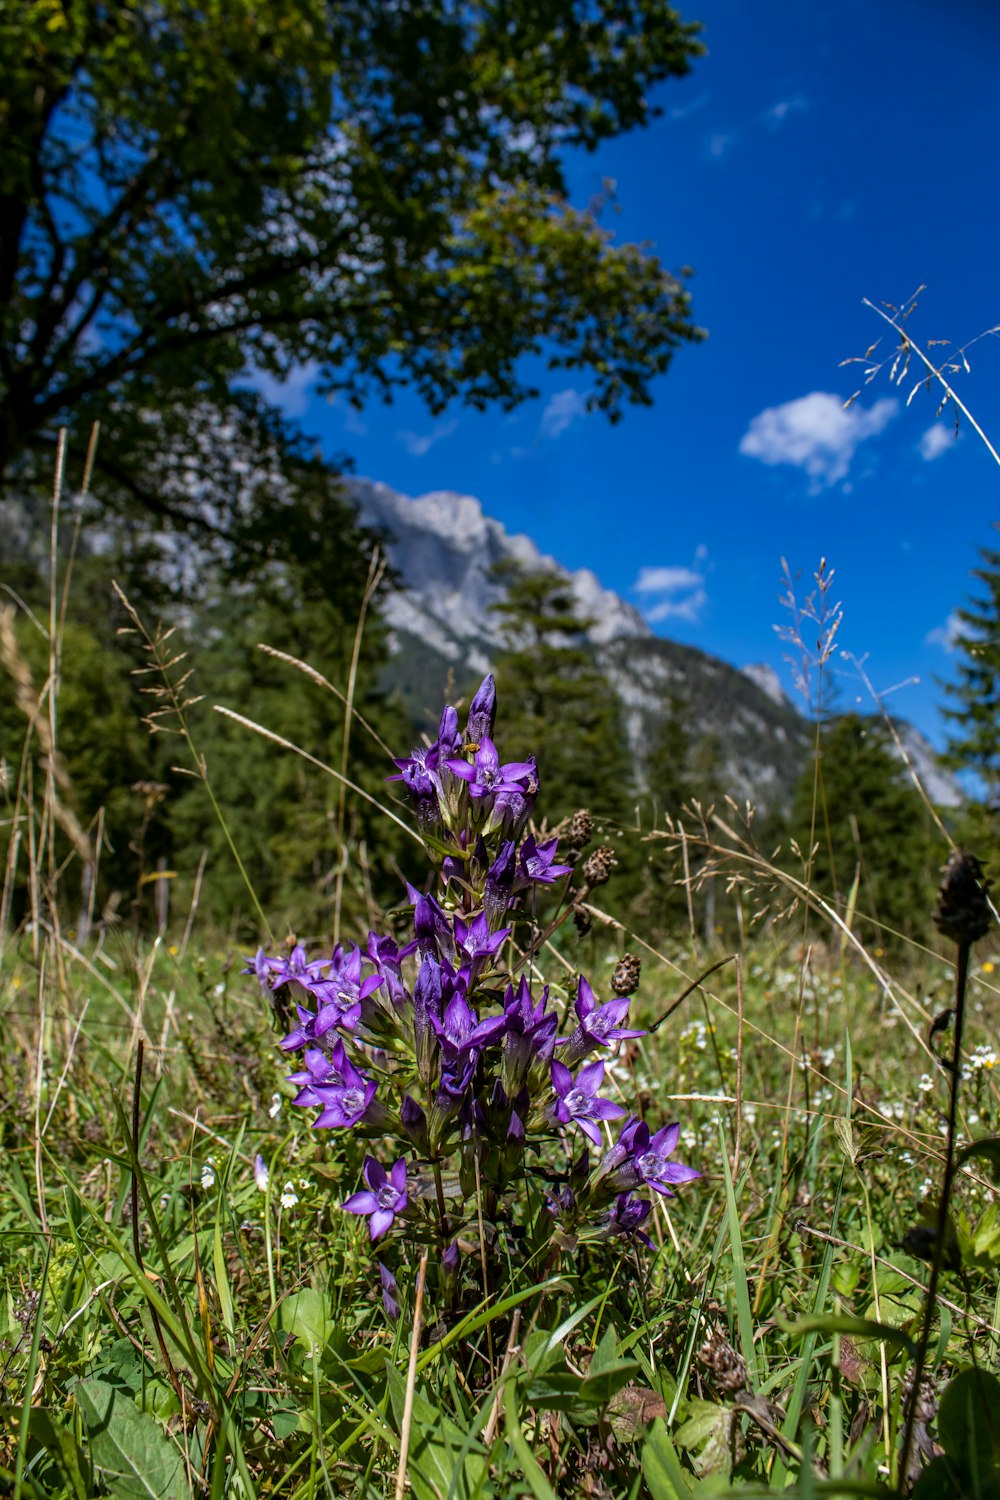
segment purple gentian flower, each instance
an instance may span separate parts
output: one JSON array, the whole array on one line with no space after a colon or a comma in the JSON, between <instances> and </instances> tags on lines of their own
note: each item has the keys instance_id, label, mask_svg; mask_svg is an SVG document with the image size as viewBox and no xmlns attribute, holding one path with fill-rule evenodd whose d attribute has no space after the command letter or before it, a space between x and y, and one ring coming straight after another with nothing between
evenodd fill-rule
<instances>
[{"instance_id":1,"label":"purple gentian flower","mask_svg":"<svg viewBox=\"0 0 1000 1500\"><path fill-rule=\"evenodd\" d=\"M478 745L485 738L492 738L496 715L496 693L495 680L492 674L488 674L483 680L471 702L468 716L466 736L468 741Z\"/></svg>"},{"instance_id":2,"label":"purple gentian flower","mask_svg":"<svg viewBox=\"0 0 1000 1500\"><path fill-rule=\"evenodd\" d=\"M310 1086L310 1091L322 1107L322 1112L314 1123L313 1128L348 1128L356 1124L369 1113L375 1099L376 1084L358 1071L347 1056L342 1043L338 1041L331 1058L335 1071L327 1082Z\"/></svg>"},{"instance_id":3,"label":"purple gentian flower","mask_svg":"<svg viewBox=\"0 0 1000 1500\"><path fill-rule=\"evenodd\" d=\"M676 1185L699 1178L702 1174L683 1163L670 1160L680 1135L680 1125L676 1122L662 1128L650 1138L648 1128L644 1124L636 1133L633 1145L633 1165L641 1181L664 1196L673 1196L667 1184Z\"/></svg>"},{"instance_id":4,"label":"purple gentian flower","mask_svg":"<svg viewBox=\"0 0 1000 1500\"><path fill-rule=\"evenodd\" d=\"M504 1080L508 1091L515 1092L519 1089L531 1065L536 1059L543 1062L552 1058L559 1019L555 1013L546 1011L549 991L546 985L537 1004L533 1001L526 977L522 976L516 991L509 985L504 998L504 1014L506 1022L506 1032L504 1046Z\"/></svg>"},{"instance_id":5,"label":"purple gentian flower","mask_svg":"<svg viewBox=\"0 0 1000 1500\"><path fill-rule=\"evenodd\" d=\"M501 766L495 745L487 735L479 741L472 764L463 759L449 759L446 763L449 769L457 776L468 783L469 793L474 801L495 797L505 789L514 788L523 793L524 789L520 783L526 779L537 780L535 761L508 763Z\"/></svg>"},{"instance_id":6,"label":"purple gentian flower","mask_svg":"<svg viewBox=\"0 0 1000 1500\"><path fill-rule=\"evenodd\" d=\"M408 1204L406 1163L404 1158L396 1162L388 1175L378 1161L366 1154L363 1173L367 1188L354 1194L341 1205L343 1209L354 1214L370 1216L370 1237L372 1241L381 1237L392 1225L395 1215L404 1211Z\"/></svg>"},{"instance_id":7,"label":"purple gentian flower","mask_svg":"<svg viewBox=\"0 0 1000 1500\"><path fill-rule=\"evenodd\" d=\"M573 866L553 863L559 839L553 838L541 845L537 844L533 834L529 834L521 845L519 857L516 888L520 888L535 883L551 883L572 871Z\"/></svg>"},{"instance_id":8,"label":"purple gentian flower","mask_svg":"<svg viewBox=\"0 0 1000 1500\"><path fill-rule=\"evenodd\" d=\"M595 1145L600 1146L602 1141L598 1121L619 1118L626 1112L620 1105L598 1097L598 1091L603 1081L604 1062L594 1062L581 1069L575 1081L569 1069L555 1059L551 1065L552 1084L558 1099L552 1107L552 1115L563 1124L576 1124Z\"/></svg>"},{"instance_id":9,"label":"purple gentian flower","mask_svg":"<svg viewBox=\"0 0 1000 1500\"><path fill-rule=\"evenodd\" d=\"M475 1012L468 1004L463 993L457 990L450 998L440 1018L431 1012L430 1022L446 1054L452 1059L488 1044L506 1029L506 1017L502 1015L487 1018L480 1022Z\"/></svg>"},{"instance_id":10,"label":"purple gentian flower","mask_svg":"<svg viewBox=\"0 0 1000 1500\"><path fill-rule=\"evenodd\" d=\"M578 984L578 992L575 1008L579 1023L566 1045L565 1061L571 1065L580 1060L597 1046L609 1046L615 1041L645 1036L645 1031L625 1028L620 1023L627 1019L630 998L621 998L599 1005L588 981L581 974Z\"/></svg>"},{"instance_id":11,"label":"purple gentian flower","mask_svg":"<svg viewBox=\"0 0 1000 1500\"><path fill-rule=\"evenodd\" d=\"M491 934L484 914L480 913L468 923L460 917L455 917L455 942L465 957L471 960L479 956L494 956L512 930L509 926Z\"/></svg>"},{"instance_id":12,"label":"purple gentian flower","mask_svg":"<svg viewBox=\"0 0 1000 1500\"><path fill-rule=\"evenodd\" d=\"M637 1239L648 1247L652 1248L652 1240L640 1227L652 1211L652 1204L646 1200L632 1198L629 1193L622 1193L617 1198L614 1205L604 1221L604 1235L609 1238Z\"/></svg>"},{"instance_id":13,"label":"purple gentian flower","mask_svg":"<svg viewBox=\"0 0 1000 1500\"><path fill-rule=\"evenodd\" d=\"M390 1322L394 1324L398 1321L400 1311L398 1299L398 1284L394 1274L379 1260L378 1264L382 1294L383 1307Z\"/></svg>"},{"instance_id":14,"label":"purple gentian flower","mask_svg":"<svg viewBox=\"0 0 1000 1500\"><path fill-rule=\"evenodd\" d=\"M509 905L514 886L515 870L515 844L513 840L505 840L501 844L496 856L486 873L483 898L483 906L488 925L492 929L498 927L503 920Z\"/></svg>"}]
</instances>

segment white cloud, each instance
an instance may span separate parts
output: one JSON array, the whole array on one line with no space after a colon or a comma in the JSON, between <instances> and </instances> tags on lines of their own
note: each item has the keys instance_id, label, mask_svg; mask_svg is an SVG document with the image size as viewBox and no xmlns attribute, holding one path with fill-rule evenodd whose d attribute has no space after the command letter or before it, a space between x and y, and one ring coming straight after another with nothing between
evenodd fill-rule
<instances>
[{"instance_id":1,"label":"white cloud","mask_svg":"<svg viewBox=\"0 0 1000 1500\"><path fill-rule=\"evenodd\" d=\"M438 423L428 432L419 434L410 430L399 430L396 435L411 456L422 457L436 444L452 435L458 426L457 419L448 419Z\"/></svg>"},{"instance_id":2,"label":"white cloud","mask_svg":"<svg viewBox=\"0 0 1000 1500\"><path fill-rule=\"evenodd\" d=\"M681 566L643 566L640 570L633 588L637 593L673 593L681 590L694 588L703 583L703 576L689 568Z\"/></svg>"},{"instance_id":3,"label":"white cloud","mask_svg":"<svg viewBox=\"0 0 1000 1500\"><path fill-rule=\"evenodd\" d=\"M772 129L776 129L785 123L790 116L796 113L805 112L810 108L808 102L802 94L797 94L788 99L779 101L763 112L763 119Z\"/></svg>"},{"instance_id":4,"label":"white cloud","mask_svg":"<svg viewBox=\"0 0 1000 1500\"><path fill-rule=\"evenodd\" d=\"M803 397L763 411L753 418L739 445L739 452L770 465L786 463L802 469L810 477L812 493L845 479L859 443L881 433L898 411L898 400L884 397L868 409L855 404L845 410L842 399L833 393L815 391Z\"/></svg>"},{"instance_id":5,"label":"white cloud","mask_svg":"<svg viewBox=\"0 0 1000 1500\"><path fill-rule=\"evenodd\" d=\"M954 446L956 439L955 429L940 422L936 422L924 432L918 445L918 451L922 459L929 462L939 457Z\"/></svg>"},{"instance_id":6,"label":"white cloud","mask_svg":"<svg viewBox=\"0 0 1000 1500\"><path fill-rule=\"evenodd\" d=\"M719 131L709 136L707 143L707 149L708 155L715 159L720 160L724 158L735 144L737 139L736 134Z\"/></svg>"},{"instance_id":7,"label":"white cloud","mask_svg":"<svg viewBox=\"0 0 1000 1500\"><path fill-rule=\"evenodd\" d=\"M925 638L925 644L939 646L949 653L956 649L958 637L963 631L963 626L956 612L952 612L943 624L934 628L928 632Z\"/></svg>"},{"instance_id":8,"label":"white cloud","mask_svg":"<svg viewBox=\"0 0 1000 1500\"><path fill-rule=\"evenodd\" d=\"M644 611L646 619L653 624L672 619L694 623L698 622L708 601L704 574L696 569L680 565L641 566L633 588L634 593L644 596ZM707 555L705 547L699 547L696 555L699 561L704 561Z\"/></svg>"},{"instance_id":9,"label":"white cloud","mask_svg":"<svg viewBox=\"0 0 1000 1500\"><path fill-rule=\"evenodd\" d=\"M277 407L289 418L297 418L304 415L312 395L312 389L319 372L319 366L315 361L293 367L286 379L280 380L266 371L250 370L241 377L240 384L257 392L269 403Z\"/></svg>"},{"instance_id":10,"label":"white cloud","mask_svg":"<svg viewBox=\"0 0 1000 1500\"><path fill-rule=\"evenodd\" d=\"M587 410L587 395L572 388L566 388L553 394L549 400L542 415L539 431L539 436L543 438L554 439L559 437L579 418L585 415Z\"/></svg>"}]
</instances>

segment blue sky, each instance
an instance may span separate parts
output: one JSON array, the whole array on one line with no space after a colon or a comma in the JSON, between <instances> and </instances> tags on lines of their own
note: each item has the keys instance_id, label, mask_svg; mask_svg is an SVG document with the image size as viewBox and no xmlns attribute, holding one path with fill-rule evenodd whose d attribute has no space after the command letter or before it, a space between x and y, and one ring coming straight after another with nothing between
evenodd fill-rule
<instances>
[{"instance_id":1,"label":"blue sky","mask_svg":"<svg viewBox=\"0 0 1000 1500\"><path fill-rule=\"evenodd\" d=\"M618 426L585 411L586 379L545 376L542 399L510 416L453 409L436 419L404 391L393 406L352 414L312 398L305 383L285 390L286 404L331 453L352 452L357 471L414 495L441 488L473 494L511 530L524 530L569 568L586 567L644 611L656 630L736 663L769 662L793 690L776 625L783 624L781 566L786 558L804 596L822 556L835 571L834 594L844 607L838 645L859 660L891 710L941 742L939 679L954 671L947 622L972 585L969 574L1000 515L1000 470L966 422L954 439L954 412L936 421L938 394L917 391L915 371L897 388L884 368L845 413L841 403L862 383L864 366L840 366L880 338L879 359L895 339L862 299L900 304L926 285L909 327L918 343L940 338L961 345L1000 323L1000 214L994 201L1000 128L1000 7L985 0L785 0L767 5L739 0L695 0L681 15L703 21L708 55L658 95L665 114L650 127L569 164L573 200L580 205L614 178L619 209L605 219L620 240L650 240L668 266L693 265L694 316L711 334L706 344L681 349L648 410L630 410ZM1000 334L970 346L956 389L1000 448ZM849 661L840 660L840 703L870 702Z\"/></svg>"}]
</instances>

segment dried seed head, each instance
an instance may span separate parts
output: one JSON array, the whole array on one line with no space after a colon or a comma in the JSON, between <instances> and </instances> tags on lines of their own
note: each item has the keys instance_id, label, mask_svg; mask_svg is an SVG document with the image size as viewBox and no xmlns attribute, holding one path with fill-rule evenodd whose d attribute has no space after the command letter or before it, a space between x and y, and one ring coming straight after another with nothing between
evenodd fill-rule
<instances>
[{"instance_id":1,"label":"dried seed head","mask_svg":"<svg viewBox=\"0 0 1000 1500\"><path fill-rule=\"evenodd\" d=\"M609 879L612 871L617 862L613 850L608 846L601 845L585 861L582 871L584 881L592 888L606 883Z\"/></svg>"},{"instance_id":2,"label":"dried seed head","mask_svg":"<svg viewBox=\"0 0 1000 1500\"><path fill-rule=\"evenodd\" d=\"M744 1359L718 1330L712 1330L697 1354L699 1362L706 1367L717 1390L721 1393L734 1393L746 1389L746 1365Z\"/></svg>"},{"instance_id":3,"label":"dried seed head","mask_svg":"<svg viewBox=\"0 0 1000 1500\"><path fill-rule=\"evenodd\" d=\"M618 962L613 972L611 982L611 988L614 994L619 997L631 996L638 987L641 975L641 962L637 956L630 954L624 954Z\"/></svg>"},{"instance_id":4,"label":"dried seed head","mask_svg":"<svg viewBox=\"0 0 1000 1500\"><path fill-rule=\"evenodd\" d=\"M992 914L987 893L988 885L979 860L969 852L961 849L953 849L943 869L934 921L943 935L961 946L971 944L988 932L992 924Z\"/></svg>"},{"instance_id":5,"label":"dried seed head","mask_svg":"<svg viewBox=\"0 0 1000 1500\"><path fill-rule=\"evenodd\" d=\"M578 851L583 849L591 840L593 833L593 819L588 809L580 809L572 815L565 841L569 849Z\"/></svg>"},{"instance_id":6,"label":"dried seed head","mask_svg":"<svg viewBox=\"0 0 1000 1500\"><path fill-rule=\"evenodd\" d=\"M592 920L589 913L582 908L576 907L573 912L574 922L579 939L585 937L591 928Z\"/></svg>"}]
</instances>

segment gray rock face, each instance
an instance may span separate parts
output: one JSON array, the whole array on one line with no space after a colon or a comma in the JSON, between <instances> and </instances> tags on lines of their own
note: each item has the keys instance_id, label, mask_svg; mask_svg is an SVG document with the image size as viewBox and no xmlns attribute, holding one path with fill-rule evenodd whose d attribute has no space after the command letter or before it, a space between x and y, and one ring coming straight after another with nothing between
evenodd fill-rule
<instances>
[{"instance_id":1,"label":"gray rock face","mask_svg":"<svg viewBox=\"0 0 1000 1500\"><path fill-rule=\"evenodd\" d=\"M750 800L763 812L787 807L793 786L811 754L812 727L785 693L774 669L762 663L738 668L700 651L655 635L639 613L586 569L568 573L525 534L511 534L473 497L443 490L412 499L379 482L354 478L346 482L363 522L385 532L389 557L403 586L380 600L396 656L390 679L415 712L440 706L449 677L459 690L489 669L502 641L499 618L489 607L502 599L502 588L488 576L495 563L510 558L526 568L556 573L568 579L581 616L592 621L586 633L597 659L622 702L629 741L638 766L644 763L644 749L667 714L678 712L684 716L692 745L709 737L715 742L721 780L735 798ZM936 766L931 745L912 725L896 725L910 763L933 801L945 806L956 806L962 798L956 782Z\"/></svg>"}]
</instances>

